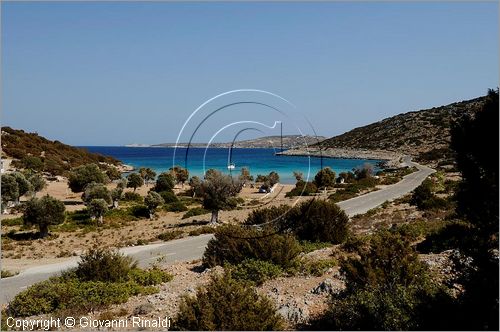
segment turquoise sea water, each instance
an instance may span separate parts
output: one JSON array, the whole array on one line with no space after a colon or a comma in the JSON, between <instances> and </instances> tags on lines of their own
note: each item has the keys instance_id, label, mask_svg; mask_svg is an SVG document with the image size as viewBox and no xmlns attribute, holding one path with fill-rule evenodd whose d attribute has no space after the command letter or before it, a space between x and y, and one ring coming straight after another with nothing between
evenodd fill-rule
<instances>
[{"instance_id":1,"label":"turquoise sea water","mask_svg":"<svg viewBox=\"0 0 500 332\"><path fill-rule=\"evenodd\" d=\"M159 173L167 170L175 164L187 167L191 175L202 176L207 169L214 168L229 174L230 172L227 168L229 157L229 148L209 148L205 153L205 148L187 148L139 147L114 147L90 146L85 148L89 151L112 156L135 168L144 167L150 167ZM305 179L308 175L311 180L321 167L321 158L289 156L275 156L275 149L233 149L231 160L235 165L235 169L231 171L232 175L239 174L242 167L247 167L254 177L259 174L267 174L272 171L276 171L280 176L280 182L292 184L296 182L292 172L297 171L303 172ZM366 163L370 163L377 169L378 160L352 159L323 158L323 166L332 168L337 173L351 170Z\"/></svg>"}]
</instances>

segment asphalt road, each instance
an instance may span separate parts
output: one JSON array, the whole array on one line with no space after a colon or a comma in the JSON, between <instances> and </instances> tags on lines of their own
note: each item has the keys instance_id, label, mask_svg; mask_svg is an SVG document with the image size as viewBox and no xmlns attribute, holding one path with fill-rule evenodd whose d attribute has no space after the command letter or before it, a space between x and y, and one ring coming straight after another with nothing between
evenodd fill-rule
<instances>
[{"instance_id":1,"label":"asphalt road","mask_svg":"<svg viewBox=\"0 0 500 332\"><path fill-rule=\"evenodd\" d=\"M412 173L404 177L402 180L395 184L391 185L377 191L372 192L347 200L337 203L350 217L358 214L362 214L373 208L374 208L382 204L386 201L391 201L410 192L423 182L423 180L436 171L428 167L412 162L409 157L404 157L404 164L417 167L418 171Z\"/></svg>"},{"instance_id":2,"label":"asphalt road","mask_svg":"<svg viewBox=\"0 0 500 332\"><path fill-rule=\"evenodd\" d=\"M201 257L209 240L212 236L210 233L195 237L190 237L171 241L164 243L122 248L119 252L132 257L138 261L140 267L146 267L150 266L159 260L168 263L173 263L177 261L190 261ZM63 262L32 267L25 270L18 275L0 280L0 303L7 303L18 293L35 283L49 278L69 268L76 267L79 257L74 257Z\"/></svg>"},{"instance_id":3,"label":"asphalt road","mask_svg":"<svg viewBox=\"0 0 500 332\"><path fill-rule=\"evenodd\" d=\"M147 267L154 263L160 259L164 262L169 263L173 263L179 261L188 261L201 258L205 248L212 235L206 234L201 236L184 238L163 243L132 247L123 248L119 251L124 254L129 255L136 259L141 267ZM408 193L418 186L425 178L434 172L433 169L411 162L410 157L405 157L404 161L407 165L416 167L420 170L406 176L399 182L377 191L337 203L351 217L357 214L361 214L384 203L386 201L390 201ZM63 262L32 267L27 269L14 277L5 278L0 280L0 303L8 303L15 295L35 283L47 279L52 276L56 275L62 271L77 265L78 257L75 257Z\"/></svg>"}]
</instances>

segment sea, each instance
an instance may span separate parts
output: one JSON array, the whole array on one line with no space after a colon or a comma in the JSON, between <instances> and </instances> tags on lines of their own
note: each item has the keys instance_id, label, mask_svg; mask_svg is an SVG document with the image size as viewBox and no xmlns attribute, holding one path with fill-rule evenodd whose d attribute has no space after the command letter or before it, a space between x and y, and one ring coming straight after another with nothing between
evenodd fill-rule
<instances>
[{"instance_id":1,"label":"sea","mask_svg":"<svg viewBox=\"0 0 500 332\"><path fill-rule=\"evenodd\" d=\"M137 169L141 167L150 167L158 173L166 171L174 165L179 165L188 169L191 176L196 175L202 177L206 170L213 168L231 175L238 175L243 167L247 168L254 177L260 174L266 175L273 171L279 174L281 183L292 184L296 182L293 172L302 172L305 179L312 180L321 167L330 167L337 175L341 172L351 171L366 164L371 164L375 170L379 169L380 160L327 158L295 156L286 156L276 155L276 149L252 148L235 148L231 150L227 148L184 148L162 147L134 147L112 146L84 146L88 151L111 156ZM228 164L233 164L235 169L228 169Z\"/></svg>"}]
</instances>

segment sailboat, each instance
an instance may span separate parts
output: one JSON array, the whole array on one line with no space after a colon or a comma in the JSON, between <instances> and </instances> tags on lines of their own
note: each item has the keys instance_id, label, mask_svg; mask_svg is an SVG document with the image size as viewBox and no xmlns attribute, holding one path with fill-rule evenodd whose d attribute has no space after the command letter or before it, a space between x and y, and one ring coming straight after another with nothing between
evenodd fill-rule
<instances>
[{"instance_id":1,"label":"sailboat","mask_svg":"<svg viewBox=\"0 0 500 332\"><path fill-rule=\"evenodd\" d=\"M232 170L236 168L235 164L233 163L229 163L231 164L228 164L227 168L230 170Z\"/></svg>"}]
</instances>

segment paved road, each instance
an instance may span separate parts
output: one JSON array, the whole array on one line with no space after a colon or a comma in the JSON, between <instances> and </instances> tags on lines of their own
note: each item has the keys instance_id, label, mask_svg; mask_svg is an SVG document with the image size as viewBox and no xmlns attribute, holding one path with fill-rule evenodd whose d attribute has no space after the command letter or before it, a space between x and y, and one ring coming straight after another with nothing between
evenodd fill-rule
<instances>
[{"instance_id":1,"label":"paved road","mask_svg":"<svg viewBox=\"0 0 500 332\"><path fill-rule=\"evenodd\" d=\"M419 170L406 176L399 182L395 184L386 186L385 188L360 196L344 201L337 203L351 217L357 214L362 214L373 208L374 208L382 204L386 201L390 201L402 196L410 192L423 182L423 180L435 171L428 167L412 162L410 157L404 157L403 163L409 166L415 166Z\"/></svg>"},{"instance_id":2,"label":"paved road","mask_svg":"<svg viewBox=\"0 0 500 332\"><path fill-rule=\"evenodd\" d=\"M164 262L171 263L178 261L188 261L201 258L205 248L212 235L207 234L202 236L184 238L163 243L124 248L120 250L124 254L129 255L138 260L141 267L146 267L162 257ZM388 200L392 200L402 196L416 188L426 177L434 172L432 169L412 162L407 156L404 161L408 166L416 166L419 170L404 177L402 181L380 190L338 203L339 206L344 209L349 216L364 213L371 209L376 207ZM46 279L57 274L62 271L77 265L78 257L75 257L61 263L57 263L33 267L22 272L18 275L0 280L0 286L1 292L0 303L6 303L22 290L35 283Z\"/></svg>"},{"instance_id":3,"label":"paved road","mask_svg":"<svg viewBox=\"0 0 500 332\"><path fill-rule=\"evenodd\" d=\"M210 234L200 235L202 236L184 238L163 243L132 247L127 247L120 250L123 254L128 255L138 260L140 267L147 267L154 263L159 259L167 263L173 263L177 261L190 261L201 257L209 240L213 236ZM0 303L8 303L15 295L34 283L47 279L52 276L56 275L62 271L77 266L78 257L74 257L63 262L38 266L26 269L18 275L0 280Z\"/></svg>"}]
</instances>

